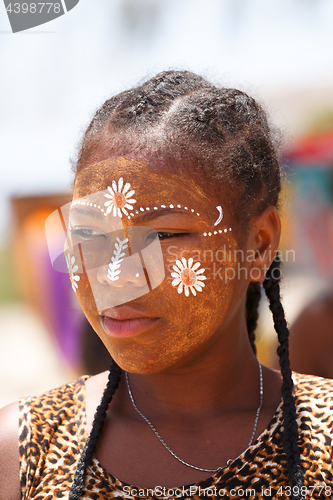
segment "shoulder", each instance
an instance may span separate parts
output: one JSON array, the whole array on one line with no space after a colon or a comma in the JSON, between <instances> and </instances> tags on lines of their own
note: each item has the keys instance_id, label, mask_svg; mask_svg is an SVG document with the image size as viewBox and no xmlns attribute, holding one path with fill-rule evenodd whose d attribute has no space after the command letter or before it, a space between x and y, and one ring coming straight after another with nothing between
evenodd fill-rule
<instances>
[{"instance_id":1,"label":"shoulder","mask_svg":"<svg viewBox=\"0 0 333 500\"><path fill-rule=\"evenodd\" d=\"M86 414L88 434L92 427L93 419L97 408L101 400L105 388L108 380L108 372L104 372L88 378L85 383L86 405Z\"/></svg>"},{"instance_id":2,"label":"shoulder","mask_svg":"<svg viewBox=\"0 0 333 500\"><path fill-rule=\"evenodd\" d=\"M0 495L0 500L16 500L21 498L20 491L19 466L19 418L18 403L13 403L1 409L0 410Z\"/></svg>"},{"instance_id":3,"label":"shoulder","mask_svg":"<svg viewBox=\"0 0 333 500\"><path fill-rule=\"evenodd\" d=\"M302 400L306 400L325 401L329 405L333 405L332 399L333 395L333 379L329 379L316 376L312 375L302 374L295 372L293 372L293 379L295 387L295 397Z\"/></svg>"},{"instance_id":4,"label":"shoulder","mask_svg":"<svg viewBox=\"0 0 333 500\"><path fill-rule=\"evenodd\" d=\"M24 406L26 406L31 414L35 415L42 414L43 420L45 421L70 414L78 403L84 403L85 397L85 380L89 377L82 377L69 383L46 392L41 395L22 399L20 406L24 412Z\"/></svg>"},{"instance_id":5,"label":"shoulder","mask_svg":"<svg viewBox=\"0 0 333 500\"><path fill-rule=\"evenodd\" d=\"M71 471L68 466L80 453L86 439L85 414L85 376L73 382L51 390L39 396L29 397L20 400L15 406L8 410L11 414L6 417L14 422L14 412L16 412L16 432L12 431L12 437L10 442L15 450L15 463L16 491L28 498L34 498L41 488L44 480L48 481L54 474L54 468L61 464L65 467L68 476ZM4 496L6 500L22 497L12 497Z\"/></svg>"},{"instance_id":6,"label":"shoulder","mask_svg":"<svg viewBox=\"0 0 333 500\"><path fill-rule=\"evenodd\" d=\"M39 443L45 443L45 441L53 439L55 433L67 433L72 435L75 433L77 425L84 419L85 413L85 379L88 377L81 377L75 381L49 391L39 396L30 397L20 400L19 405L20 440L21 446L25 443L29 444L34 443L37 449Z\"/></svg>"},{"instance_id":7,"label":"shoulder","mask_svg":"<svg viewBox=\"0 0 333 500\"><path fill-rule=\"evenodd\" d=\"M293 378L295 386L295 398L297 414L300 421L300 429L305 433L311 433L311 438L316 437L320 441L327 444L331 444L333 424L333 380L310 375L304 375L293 372Z\"/></svg>"},{"instance_id":8,"label":"shoulder","mask_svg":"<svg viewBox=\"0 0 333 500\"><path fill-rule=\"evenodd\" d=\"M321 482L332 487L332 468L333 418L333 380L310 375L301 375L293 372L293 377L295 385L295 397L298 427L299 431L299 444L301 452L301 461L309 482L314 480L314 484Z\"/></svg>"},{"instance_id":9,"label":"shoulder","mask_svg":"<svg viewBox=\"0 0 333 500\"><path fill-rule=\"evenodd\" d=\"M83 377L75 381L49 391L41 395L25 398L19 401L20 441L26 441L28 437L30 441L45 441L49 434L53 434L55 428L60 428L64 425L70 425L71 421L74 421L78 414L85 412L85 378Z\"/></svg>"}]
</instances>

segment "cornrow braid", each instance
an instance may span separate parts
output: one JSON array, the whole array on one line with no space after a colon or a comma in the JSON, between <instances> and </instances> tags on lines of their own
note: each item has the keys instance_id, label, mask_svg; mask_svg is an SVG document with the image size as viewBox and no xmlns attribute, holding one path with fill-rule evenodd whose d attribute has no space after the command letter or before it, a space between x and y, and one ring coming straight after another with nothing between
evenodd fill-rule
<instances>
[{"instance_id":1,"label":"cornrow braid","mask_svg":"<svg viewBox=\"0 0 333 500\"><path fill-rule=\"evenodd\" d=\"M83 493L86 470L95 450L104 422L109 405L115 392L118 387L120 381L122 370L113 359L109 371L108 382L103 394L101 401L96 411L91 432L88 438L84 449L78 462L75 472L74 480L69 495L69 500L79 500Z\"/></svg>"},{"instance_id":2,"label":"cornrow braid","mask_svg":"<svg viewBox=\"0 0 333 500\"><path fill-rule=\"evenodd\" d=\"M218 184L225 183L233 190L235 185L239 188L237 199L233 200L237 207L232 215L245 225L252 216L259 213L269 205L277 206L279 193L281 189L281 173L277 153L264 111L260 105L252 98L243 92L233 89L211 87L203 88L191 93L176 104L165 117L165 131L168 139L178 145L182 145L185 153L191 152L197 160L206 176Z\"/></svg>"},{"instance_id":3,"label":"cornrow braid","mask_svg":"<svg viewBox=\"0 0 333 500\"><path fill-rule=\"evenodd\" d=\"M255 342L255 332L259 315L258 309L261 296L261 288L260 283L254 282L250 282L247 292L246 305L246 315L248 334L251 346L255 354L257 353Z\"/></svg>"},{"instance_id":4,"label":"cornrow braid","mask_svg":"<svg viewBox=\"0 0 333 500\"><path fill-rule=\"evenodd\" d=\"M283 436L283 446L287 461L287 472L291 483L292 493L292 500L300 500L304 498L300 493L304 484L304 474L301 467L300 458L300 452L298 446L298 431L296 419L296 412L295 399L293 393L293 383L290 366L289 355L289 332L280 298L280 288L279 283L281 278L280 259L278 252L266 274L263 286L269 302L269 306L273 316L274 327L278 335L279 345L277 352L279 356L279 362L283 379L282 387L283 407L283 423L284 427Z\"/></svg>"},{"instance_id":5,"label":"cornrow braid","mask_svg":"<svg viewBox=\"0 0 333 500\"><path fill-rule=\"evenodd\" d=\"M99 148L101 141L113 135L122 130L135 129L141 131L148 127L152 127L161 121L170 107L176 100L202 88L208 88L212 86L204 78L189 71L163 71L141 85L123 92L108 99L96 112L85 133L79 146L79 151L76 164L73 168L76 174L85 158L91 154L95 147ZM114 145L114 140L110 140L111 144Z\"/></svg>"}]
</instances>

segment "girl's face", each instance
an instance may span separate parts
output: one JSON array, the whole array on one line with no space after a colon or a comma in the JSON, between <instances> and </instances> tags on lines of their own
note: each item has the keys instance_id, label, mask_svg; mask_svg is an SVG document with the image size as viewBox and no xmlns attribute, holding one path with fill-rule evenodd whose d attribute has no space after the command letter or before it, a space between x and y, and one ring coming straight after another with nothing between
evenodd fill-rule
<instances>
[{"instance_id":1,"label":"girl's face","mask_svg":"<svg viewBox=\"0 0 333 500\"><path fill-rule=\"evenodd\" d=\"M141 373L159 372L190 362L202 353L206 346L217 341L234 327L235 322L244 323L245 297L249 279L245 270L250 264L242 261L243 272L239 272L240 237L232 219L227 194L223 192L216 198L215 189L204 187L204 181L181 172L177 174L165 170L159 171L156 159L146 164L120 157L102 161L81 170L75 181L74 200L69 216L70 238L72 249L66 258L73 271L77 262L83 259L82 274L72 272L71 277L79 303L88 319L117 363L127 371Z\"/></svg>"}]
</instances>

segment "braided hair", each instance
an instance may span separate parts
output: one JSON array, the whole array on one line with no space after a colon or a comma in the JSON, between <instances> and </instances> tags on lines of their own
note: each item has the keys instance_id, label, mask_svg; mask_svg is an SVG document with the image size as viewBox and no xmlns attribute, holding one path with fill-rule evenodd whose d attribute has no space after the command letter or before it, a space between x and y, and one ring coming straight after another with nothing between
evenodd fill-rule
<instances>
[{"instance_id":1,"label":"braided hair","mask_svg":"<svg viewBox=\"0 0 333 500\"><path fill-rule=\"evenodd\" d=\"M100 404L97 409L95 414L91 432L89 436L76 468L74 480L69 496L69 500L78 500L83 493L84 487L84 481L87 467L94 453L103 425L109 405L120 381L122 370L113 359L109 371L108 382L103 394Z\"/></svg>"},{"instance_id":2,"label":"braided hair","mask_svg":"<svg viewBox=\"0 0 333 500\"><path fill-rule=\"evenodd\" d=\"M258 310L261 297L261 290L260 283L254 282L250 282L247 292L246 305L246 313L247 327L249 339L250 343L255 355L257 354L255 342L255 332L257 325L259 314Z\"/></svg>"},{"instance_id":3,"label":"braided hair","mask_svg":"<svg viewBox=\"0 0 333 500\"><path fill-rule=\"evenodd\" d=\"M273 316L274 327L278 335L279 346L277 350L279 357L279 362L283 379L282 387L283 407L283 421L284 425L283 440L283 446L287 461L287 470L291 483L292 491L301 492L304 481L304 475L301 468L299 448L297 443L298 433L296 418L296 413L295 400L293 394L293 383L291 373L289 357L289 332L280 298L280 288L279 284L281 272L280 267L280 258L278 253L266 274L263 286L269 302L269 306ZM293 495L293 498L298 499L299 495Z\"/></svg>"},{"instance_id":4,"label":"braided hair","mask_svg":"<svg viewBox=\"0 0 333 500\"><path fill-rule=\"evenodd\" d=\"M226 185L232 188L229 192L234 193L237 184L237 193L231 205L237 207L232 216L242 225L244 236L247 231L247 222L269 205L277 206L281 185L281 173L276 144L263 109L255 100L242 91L214 86L203 78L188 71L164 71L137 87L121 93L106 101L94 116L82 139L76 164L76 174L95 158L95 153L104 154L106 158L117 155L125 156L136 151L158 151L161 164L168 155L179 155L182 161L174 162L178 169L190 167L195 174L197 169L218 185ZM288 330L280 297L280 259L277 255L266 274L263 286L268 298L280 344L278 351L283 382L282 388L283 406L283 446L286 457L288 476L291 484L293 500L300 500L301 496L293 492L302 491L303 473L301 469L295 404L288 351ZM85 471L94 451L101 430L108 406L119 382L121 370L113 361L110 372L108 385L96 413L92 431L78 464L69 500L78 500L83 491ZM261 296L260 283L251 282L248 287L246 301L246 317L249 339L255 354L255 333L258 317L258 308Z\"/></svg>"}]
</instances>

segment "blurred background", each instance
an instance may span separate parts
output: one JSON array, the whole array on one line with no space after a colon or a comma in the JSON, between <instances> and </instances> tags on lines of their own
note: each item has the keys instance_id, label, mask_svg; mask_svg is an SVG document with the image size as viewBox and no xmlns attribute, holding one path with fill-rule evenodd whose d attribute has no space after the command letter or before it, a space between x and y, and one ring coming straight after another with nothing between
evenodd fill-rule
<instances>
[{"instance_id":1,"label":"blurred background","mask_svg":"<svg viewBox=\"0 0 333 500\"><path fill-rule=\"evenodd\" d=\"M288 176L284 191L282 211L284 230L281 248L285 257L283 295L289 322L293 323L301 311L318 298L330 296L333 285L332 249L333 245L333 59L333 2L329 0L170 0L80 0L77 6L67 14L49 23L20 33L12 34L4 6L0 4L0 141L0 406L23 396L44 391L86 372L92 373L108 365L109 359L95 339L76 305L68 277L53 272L46 251L44 231L45 218L55 209L69 200L73 178L70 159L74 157L79 139L97 107L107 98L164 69L188 69L199 73L216 83L245 90L265 104L274 125L281 128L284 138L283 158ZM263 301L258 342L260 360L272 366L276 363L274 352L275 339L267 306ZM333 337L329 307L327 311L328 324ZM333 366L333 345L327 363Z\"/></svg>"}]
</instances>

